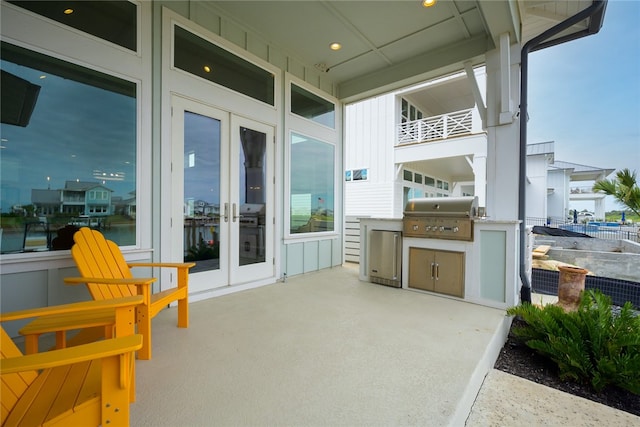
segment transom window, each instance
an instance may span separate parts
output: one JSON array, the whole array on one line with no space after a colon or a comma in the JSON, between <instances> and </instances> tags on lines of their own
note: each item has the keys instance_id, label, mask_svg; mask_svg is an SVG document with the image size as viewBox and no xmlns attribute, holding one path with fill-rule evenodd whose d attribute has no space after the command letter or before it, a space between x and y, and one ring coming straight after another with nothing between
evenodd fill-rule
<instances>
[{"instance_id":1,"label":"transom window","mask_svg":"<svg viewBox=\"0 0 640 427\"><path fill-rule=\"evenodd\" d=\"M174 66L182 70L273 106L275 102L275 78L272 73L250 62L243 59L220 47L176 25L174 29Z\"/></svg>"},{"instance_id":2,"label":"transom window","mask_svg":"<svg viewBox=\"0 0 640 427\"><path fill-rule=\"evenodd\" d=\"M291 112L300 116L335 129L335 107L334 103L326 100L292 83L291 86Z\"/></svg>"},{"instance_id":3,"label":"transom window","mask_svg":"<svg viewBox=\"0 0 640 427\"><path fill-rule=\"evenodd\" d=\"M54 0L42 1L26 0L28 1L9 0L8 2L58 22L126 48L133 51L137 51L137 6L133 3L123 0L80 1L76 0L58 1Z\"/></svg>"}]
</instances>

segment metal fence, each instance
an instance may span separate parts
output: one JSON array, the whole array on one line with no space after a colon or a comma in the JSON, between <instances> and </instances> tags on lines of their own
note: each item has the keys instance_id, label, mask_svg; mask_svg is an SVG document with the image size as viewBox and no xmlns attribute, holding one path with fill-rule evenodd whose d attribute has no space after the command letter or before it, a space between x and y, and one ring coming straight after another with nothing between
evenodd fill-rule
<instances>
[{"instance_id":1,"label":"metal fence","mask_svg":"<svg viewBox=\"0 0 640 427\"><path fill-rule=\"evenodd\" d=\"M571 222L550 218L541 218L527 217L526 222L528 226L542 226L553 227L575 232L586 234L592 237L611 240L631 240L629 241L640 243L640 229L637 224L633 226L629 226L612 223L600 223L592 222L575 224Z\"/></svg>"},{"instance_id":2,"label":"metal fence","mask_svg":"<svg viewBox=\"0 0 640 427\"><path fill-rule=\"evenodd\" d=\"M587 275L585 281L585 289L597 289L612 299L612 303L617 306L622 306L625 302L629 301L636 310L640 310L640 283L610 278ZM531 286L533 292L548 295L557 295L558 291L559 272L534 268L532 271L532 279Z\"/></svg>"}]
</instances>

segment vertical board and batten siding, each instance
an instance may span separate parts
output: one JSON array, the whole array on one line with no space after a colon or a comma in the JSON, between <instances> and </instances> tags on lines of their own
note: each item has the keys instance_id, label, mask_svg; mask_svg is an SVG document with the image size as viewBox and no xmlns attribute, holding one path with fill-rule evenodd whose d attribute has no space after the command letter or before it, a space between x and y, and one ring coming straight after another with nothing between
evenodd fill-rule
<instances>
[{"instance_id":1,"label":"vertical board and batten siding","mask_svg":"<svg viewBox=\"0 0 640 427\"><path fill-rule=\"evenodd\" d=\"M345 118L345 170L368 169L368 179L364 181L345 181L345 216L393 217L395 169L394 158L395 132L395 97L391 95L384 95L375 98L346 106Z\"/></svg>"},{"instance_id":2,"label":"vertical board and batten siding","mask_svg":"<svg viewBox=\"0 0 640 427\"><path fill-rule=\"evenodd\" d=\"M368 169L368 179L364 181L345 181L345 224L344 243L345 261L358 263L360 255L360 231L358 218L365 217L391 218L395 216L394 206L398 197L394 160L396 103L394 95L388 94L346 106L345 111L345 170ZM399 197L402 202L402 186L400 185Z\"/></svg>"},{"instance_id":3,"label":"vertical board and batten siding","mask_svg":"<svg viewBox=\"0 0 640 427\"><path fill-rule=\"evenodd\" d=\"M342 239L334 238L330 239L288 243L283 245L282 252L282 263L281 267L282 275L287 277L310 272L329 267L342 265L343 256Z\"/></svg>"}]
</instances>

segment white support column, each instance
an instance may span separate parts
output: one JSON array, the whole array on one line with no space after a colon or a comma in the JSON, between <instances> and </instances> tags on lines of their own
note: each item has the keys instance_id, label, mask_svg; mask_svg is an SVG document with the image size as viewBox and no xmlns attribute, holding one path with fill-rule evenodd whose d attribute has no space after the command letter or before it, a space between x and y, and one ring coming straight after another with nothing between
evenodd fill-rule
<instances>
[{"instance_id":1,"label":"white support column","mask_svg":"<svg viewBox=\"0 0 640 427\"><path fill-rule=\"evenodd\" d=\"M482 156L475 155L473 159L474 185L474 193L478 198L478 206L482 207L486 207L487 179L487 160L486 155Z\"/></svg>"},{"instance_id":2,"label":"white support column","mask_svg":"<svg viewBox=\"0 0 640 427\"><path fill-rule=\"evenodd\" d=\"M511 80L511 67L510 38L508 33L504 33L500 35L500 89L500 105L499 124L507 124L513 122L513 109ZM515 93L520 93L516 91Z\"/></svg>"},{"instance_id":3,"label":"white support column","mask_svg":"<svg viewBox=\"0 0 640 427\"><path fill-rule=\"evenodd\" d=\"M520 120L510 120L505 123L501 123L502 110L502 96L505 92L503 85L505 72L511 76L509 92L517 97L519 93L519 45L511 46L512 52L508 57L514 62L508 67L503 66L504 49L495 50L487 53L487 129L488 133L487 140L486 176L487 180L486 213L490 219L503 220L518 220L519 180L519 130ZM520 103L516 98L515 103Z\"/></svg>"},{"instance_id":4,"label":"white support column","mask_svg":"<svg viewBox=\"0 0 640 427\"><path fill-rule=\"evenodd\" d=\"M596 220L603 220L603 222L606 218L605 205L605 200L606 199L602 198L600 199L596 199L595 202L594 214Z\"/></svg>"}]
</instances>

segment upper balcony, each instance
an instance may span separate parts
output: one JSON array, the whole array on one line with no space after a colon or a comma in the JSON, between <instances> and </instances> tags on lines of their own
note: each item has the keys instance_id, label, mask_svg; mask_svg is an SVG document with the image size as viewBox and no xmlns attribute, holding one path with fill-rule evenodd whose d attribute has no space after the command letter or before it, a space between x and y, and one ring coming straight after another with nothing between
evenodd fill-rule
<instances>
[{"instance_id":1,"label":"upper balcony","mask_svg":"<svg viewBox=\"0 0 640 427\"><path fill-rule=\"evenodd\" d=\"M577 201L584 200L582 201L593 200L598 200L606 198L606 194L601 192L594 192L592 188L593 187L583 186L581 187L571 187L570 189L569 200L573 201Z\"/></svg>"},{"instance_id":2,"label":"upper balcony","mask_svg":"<svg viewBox=\"0 0 640 427\"><path fill-rule=\"evenodd\" d=\"M420 143L430 142L482 133L483 131L481 118L476 108L472 108L430 117L403 123L398 126L397 145Z\"/></svg>"}]
</instances>

